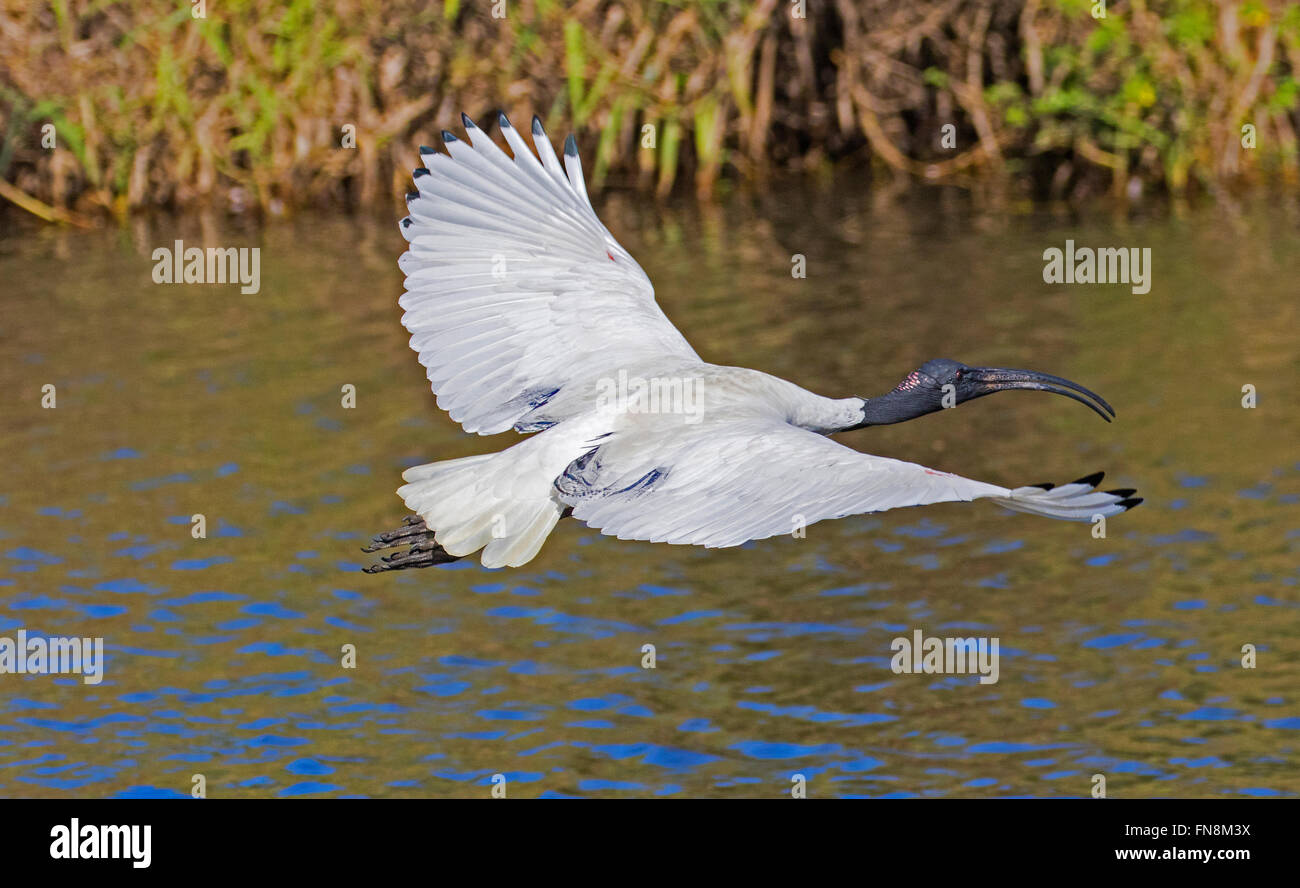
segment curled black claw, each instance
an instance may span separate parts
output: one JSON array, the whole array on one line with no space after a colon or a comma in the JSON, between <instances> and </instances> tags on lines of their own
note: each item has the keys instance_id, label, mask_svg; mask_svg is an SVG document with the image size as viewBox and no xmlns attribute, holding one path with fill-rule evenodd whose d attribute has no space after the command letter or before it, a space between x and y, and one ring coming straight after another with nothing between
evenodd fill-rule
<instances>
[{"instance_id":1,"label":"curled black claw","mask_svg":"<svg viewBox=\"0 0 1300 888\"><path fill-rule=\"evenodd\" d=\"M408 516L403 523L403 527L396 530L383 533L374 537L372 543L362 548L362 552L373 552L383 549L401 545L407 542L418 543L423 535L428 537L431 544L433 535L419 516Z\"/></svg>"},{"instance_id":2,"label":"curled black claw","mask_svg":"<svg viewBox=\"0 0 1300 888\"><path fill-rule=\"evenodd\" d=\"M459 560L459 556L450 555L436 542L435 535L417 514L405 518L401 528L374 536L372 543L361 549L366 553L407 545L407 550L381 557L380 561L364 567L362 571L373 574L386 571L435 566Z\"/></svg>"}]
</instances>

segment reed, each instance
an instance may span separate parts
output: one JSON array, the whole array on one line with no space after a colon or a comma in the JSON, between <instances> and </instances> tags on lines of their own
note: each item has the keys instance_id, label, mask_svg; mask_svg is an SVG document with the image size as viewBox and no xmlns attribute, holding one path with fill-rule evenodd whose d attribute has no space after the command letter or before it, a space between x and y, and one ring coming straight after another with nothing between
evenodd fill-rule
<instances>
[{"instance_id":1,"label":"reed","mask_svg":"<svg viewBox=\"0 0 1300 888\"><path fill-rule=\"evenodd\" d=\"M760 181L774 171L812 170L834 161L885 176L970 185L987 182L1037 198L1129 197L1140 190L1225 197L1252 185L1295 187L1300 181L1300 5L1266 0L1116 0L1099 19L1095 0L633 0L445 0L440 4L402 0L210 0L198 19L199 0L0 0L0 196L55 222L203 204L276 213L304 206L386 206L399 195L420 144L434 144L463 108L488 128L499 109L522 123L538 112L554 137L577 132L596 188L608 183L665 194L687 181L706 199L728 183Z\"/></svg>"}]
</instances>

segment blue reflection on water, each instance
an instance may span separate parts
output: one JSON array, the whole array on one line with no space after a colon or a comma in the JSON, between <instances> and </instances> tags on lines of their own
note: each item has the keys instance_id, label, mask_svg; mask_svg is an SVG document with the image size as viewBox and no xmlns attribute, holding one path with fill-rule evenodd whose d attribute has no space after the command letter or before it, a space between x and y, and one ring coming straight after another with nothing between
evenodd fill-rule
<instances>
[{"instance_id":1,"label":"blue reflection on water","mask_svg":"<svg viewBox=\"0 0 1300 888\"><path fill-rule=\"evenodd\" d=\"M511 784L540 785L587 759L619 765L625 777L576 775L568 785L580 794L678 795L689 776L704 776L713 788L765 794L785 793L796 771L825 795L912 797L971 790L1011 796L1032 779L1042 795L1083 795L1089 776L1100 771L1170 781L1209 779L1212 794L1289 795L1264 785L1214 787L1215 778L1254 763L1220 753L1116 755L1073 739L1082 723L1246 725L1277 733L1300 731L1300 717L1258 708L1292 706L1291 698L1206 697L1193 683L1232 665L1200 638L1200 621L1238 607L1295 608L1300 603L1278 592L1290 577L1259 576L1270 588L1227 603L1205 591L1162 604L1171 621L1122 619L1122 612L1089 615L1096 623L1009 625L990 614L969 620L942 595L1024 588L1011 554L1027 552L1026 541L950 536L946 526L921 518L862 545L925 573L950 571L964 559L984 559L986 566L927 597L893 579L853 577L821 557L798 565L810 604L750 608L745 600L704 593L679 577L592 592L559 607L552 584L568 582L565 574L492 575L469 563L453 567L471 580L456 600L438 583L401 576L382 589L385 596L415 595L419 606L397 609L360 591L355 562L336 559L362 535L352 530L322 529L268 568L263 582L230 588L225 579L243 556L220 550L221 541L245 542L251 531L216 517L204 555L193 556L182 541L119 531L104 535L107 558L87 566L57 547L16 544L6 548L0 587L0 630L52 633L109 625L107 679L90 690L74 677L5 676L15 689L0 708L0 792L187 799L190 776L206 768L233 775L213 786L278 795L385 795L387 790L442 791L446 784L487 788L499 773ZM1002 637L1002 673L1020 663L1006 685L983 686L975 676L893 675L889 640L918 628L933 634ZM925 724L929 711L972 704L973 695L1040 739L968 737ZM780 679L783 663L810 660L820 669L853 676L839 690L861 696L862 705L819 706ZM1084 701L1116 687L1115 667L1142 688L1159 667L1184 676L1185 686L1121 692L1125 707L1084 705L1055 689L1035 688L1039 670L1061 668ZM1124 549L1097 553L1083 547L1071 554L1071 569L1122 575L1147 568ZM1145 542L1188 559L1220 542L1216 534L1186 526L1152 535ZM227 461L210 470L142 478L126 486L142 492L240 475L240 465ZM611 643L638 652L643 639L656 639L664 667L652 671L586 653ZM488 625L500 640L516 638L515 623L529 626L531 644L464 645L458 632L469 620ZM380 752L398 742L419 749L418 765L399 775L386 773ZM373 672L340 671L336 629L348 634ZM286 521L329 505L271 498L265 512ZM155 670L157 685L121 693L118 665ZM34 509L40 519L83 521L83 510L65 506ZM653 605L651 621L619 618L620 601ZM0 538L22 538L23 515L11 511ZM103 453L103 461L139 461L143 452L123 447ZM287 574L317 585L309 596L284 591ZM1236 493L1250 500L1271 497L1270 484ZM585 683L616 681L622 690L589 693ZM159 523L184 528L192 518L174 511ZM1188 476L1180 486L1203 490L1210 480ZM1043 742L1042 724L1059 731L1060 742ZM1203 748L1212 740L1194 735L1180 742ZM980 776L989 761L1008 776ZM466 749L495 759L485 770ZM701 663L723 670L698 681ZM364 476L370 467L357 463L345 471ZM538 787L546 798L575 794ZM582 655L551 653L578 644ZM728 675L727 694L712 699Z\"/></svg>"}]
</instances>

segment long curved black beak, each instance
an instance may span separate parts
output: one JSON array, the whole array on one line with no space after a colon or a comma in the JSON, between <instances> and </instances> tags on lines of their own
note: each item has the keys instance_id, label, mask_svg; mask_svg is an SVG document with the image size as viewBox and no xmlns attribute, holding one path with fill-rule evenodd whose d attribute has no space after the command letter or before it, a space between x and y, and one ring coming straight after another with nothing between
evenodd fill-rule
<instances>
[{"instance_id":1,"label":"long curved black beak","mask_svg":"<svg viewBox=\"0 0 1300 888\"><path fill-rule=\"evenodd\" d=\"M1112 407L1097 394L1072 381L1052 375L1026 370L995 368L971 368L962 373L970 381L981 388L979 394L989 394L999 391L1015 389L1045 391L1065 396L1086 405L1109 423L1115 412Z\"/></svg>"}]
</instances>

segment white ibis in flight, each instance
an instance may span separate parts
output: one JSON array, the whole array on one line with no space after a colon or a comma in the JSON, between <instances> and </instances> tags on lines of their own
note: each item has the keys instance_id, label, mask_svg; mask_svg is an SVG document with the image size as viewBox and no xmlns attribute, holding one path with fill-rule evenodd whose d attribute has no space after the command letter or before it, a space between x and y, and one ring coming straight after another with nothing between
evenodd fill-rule
<instances>
[{"instance_id":1,"label":"white ibis in flight","mask_svg":"<svg viewBox=\"0 0 1300 888\"><path fill-rule=\"evenodd\" d=\"M498 122L513 158L462 114L469 142L443 131L446 154L424 147L401 230L410 246L398 262L406 277L402 319L441 408L470 432L487 435L513 431L528 437L499 452L410 467L398 492L413 513L401 529L378 536L366 550L407 547L365 569L372 572L447 563L480 550L484 567L517 567L532 560L559 519L569 515L617 538L725 548L781 534L826 519L916 505L983 498L1009 509L1078 522L1118 514L1140 503L1131 490L1098 491L1101 472L1067 484L1008 488L846 448L827 437L837 432L901 422L1000 391L1024 389L1050 392L1082 402L1107 420L1115 413L1102 398L1070 380L1032 371L975 367L947 359L929 360L881 397L828 398L757 370L704 362L657 305L648 276L598 219L589 200L575 139L567 138L562 167L537 117L532 122L534 152L503 114Z\"/></svg>"}]
</instances>

